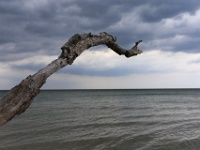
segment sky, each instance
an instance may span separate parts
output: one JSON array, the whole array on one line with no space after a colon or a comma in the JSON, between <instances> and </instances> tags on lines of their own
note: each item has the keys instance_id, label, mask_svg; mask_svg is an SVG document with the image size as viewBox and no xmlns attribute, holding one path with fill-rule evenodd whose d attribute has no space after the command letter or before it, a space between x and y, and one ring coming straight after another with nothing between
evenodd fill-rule
<instances>
[{"instance_id":1,"label":"sky","mask_svg":"<svg viewBox=\"0 0 200 150\"><path fill-rule=\"evenodd\" d=\"M66 67L49 77L42 89L123 89L182 88L200 88L200 13L200 0L194 0L130 0L56 0L0 0L0 90L9 89L16 85L29 75L33 74L50 63L60 55L61 51L60 47L72 36L77 33L81 34L86 33L98 34L101 32L106 32L117 37L117 43L126 49L130 49L136 41L142 39L143 41L139 46L143 53L133 57L128 58L120 56L105 46L98 46L85 51L76 59L72 65Z\"/></svg>"}]
</instances>

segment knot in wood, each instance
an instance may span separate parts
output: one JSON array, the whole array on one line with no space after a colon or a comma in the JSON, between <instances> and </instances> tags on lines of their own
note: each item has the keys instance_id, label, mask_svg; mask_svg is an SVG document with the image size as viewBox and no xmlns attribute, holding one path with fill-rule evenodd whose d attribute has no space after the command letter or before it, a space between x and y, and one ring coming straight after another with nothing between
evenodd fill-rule
<instances>
[{"instance_id":1,"label":"knot in wood","mask_svg":"<svg viewBox=\"0 0 200 150\"><path fill-rule=\"evenodd\" d=\"M81 41L81 36L78 34L76 34L70 38L61 48L62 52L60 56L58 57L61 58L68 58L66 59L71 61L69 62L73 62L73 60L78 56L74 51L73 53L73 48L76 46L79 41Z\"/></svg>"}]
</instances>

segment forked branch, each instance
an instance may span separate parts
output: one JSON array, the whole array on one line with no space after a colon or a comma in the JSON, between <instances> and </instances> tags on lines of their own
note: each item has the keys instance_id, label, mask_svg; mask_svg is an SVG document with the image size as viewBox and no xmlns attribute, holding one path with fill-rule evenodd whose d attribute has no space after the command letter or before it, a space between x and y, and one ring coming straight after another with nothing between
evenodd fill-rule
<instances>
[{"instance_id":1,"label":"forked branch","mask_svg":"<svg viewBox=\"0 0 200 150\"><path fill-rule=\"evenodd\" d=\"M73 36L61 47L62 51L61 55L57 59L53 61L47 66L40 70L36 73L32 75L30 75L20 83L11 89L0 101L0 126L4 124L10 120L16 115L19 115L27 109L30 105L34 97L39 93L42 86L46 81L48 77L60 69L68 65L69 64L70 66L73 62L83 51L95 46L101 45L105 45L120 55L124 55L128 57L134 56L143 52L137 48L138 44L143 41L141 40L137 41L133 47L129 50L124 49L117 44L116 42L116 38L115 38L111 35L110 35L105 32L103 32L98 35L92 35L91 33L85 34L76 34Z\"/></svg>"}]
</instances>

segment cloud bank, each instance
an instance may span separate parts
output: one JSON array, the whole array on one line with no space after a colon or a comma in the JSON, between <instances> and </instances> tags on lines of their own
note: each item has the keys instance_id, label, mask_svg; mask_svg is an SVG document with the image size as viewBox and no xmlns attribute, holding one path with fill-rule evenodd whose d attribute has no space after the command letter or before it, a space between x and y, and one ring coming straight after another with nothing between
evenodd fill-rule
<instances>
[{"instance_id":1,"label":"cloud bank","mask_svg":"<svg viewBox=\"0 0 200 150\"><path fill-rule=\"evenodd\" d=\"M178 74L188 76L185 82L187 84L195 81L188 80L191 74L199 74L199 62L200 22L200 1L196 0L170 0L166 1L146 0L141 1L133 0L110 0L106 1L92 0L61 0L57 1L49 0L0 0L0 17L1 21L0 28L0 73L2 86L0 88L2 89L11 87L20 80L40 69L59 56L60 52L60 48L70 37L76 33L86 33L91 32L95 34L105 31L117 37L117 42L124 47L128 49L133 45L135 41L141 39L145 42L138 46L145 51L143 54L129 59L119 56L105 47L97 47L85 52L70 66L58 72L58 76L68 75L72 78L76 78L79 83L69 85L74 88L82 88L81 82L89 84L89 79L101 78L105 80L115 79L134 76L150 75L159 78L157 75L164 76L168 74L174 74L177 79ZM65 85L61 86L62 82L55 76L46 88L56 88L58 87L71 88ZM107 84L100 86L102 88L111 87L114 83ZM58 82L57 87L50 86L53 80ZM130 87L127 81L123 87ZM138 83L134 88L141 87ZM80 81L84 77L88 80ZM89 87L96 87L92 83ZM193 86L193 83L190 87L198 87L198 85ZM72 81L66 80L66 83L73 82ZM116 87L120 88L120 85Z\"/></svg>"}]
</instances>

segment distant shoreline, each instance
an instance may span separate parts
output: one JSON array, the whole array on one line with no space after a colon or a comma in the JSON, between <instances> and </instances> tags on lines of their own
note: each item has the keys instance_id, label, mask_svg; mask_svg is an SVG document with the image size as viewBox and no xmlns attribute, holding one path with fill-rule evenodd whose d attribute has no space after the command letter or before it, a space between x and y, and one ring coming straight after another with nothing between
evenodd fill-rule
<instances>
[{"instance_id":1,"label":"distant shoreline","mask_svg":"<svg viewBox=\"0 0 200 150\"><path fill-rule=\"evenodd\" d=\"M124 89L41 89L41 91L93 91L91 90L96 91L100 90L99 91L101 90L102 91L105 90L103 91L109 90L107 91L112 90L200 90L200 88L147 88L141 89L143 88L139 89L126 89L122 88ZM10 91L8 90L7 90L3 89L5 90L0 90L1 91Z\"/></svg>"}]
</instances>

